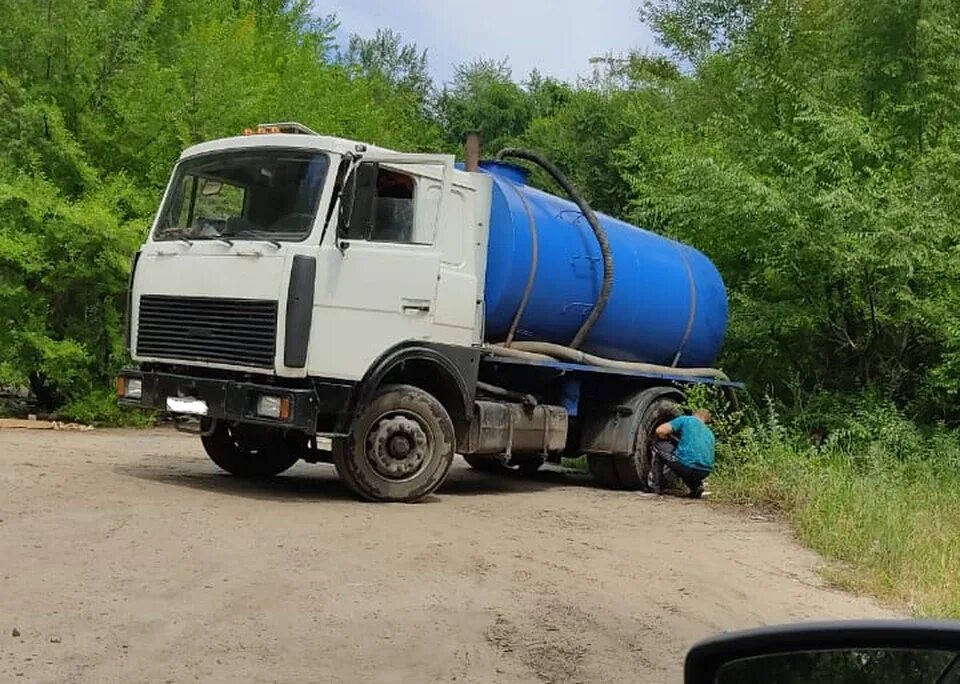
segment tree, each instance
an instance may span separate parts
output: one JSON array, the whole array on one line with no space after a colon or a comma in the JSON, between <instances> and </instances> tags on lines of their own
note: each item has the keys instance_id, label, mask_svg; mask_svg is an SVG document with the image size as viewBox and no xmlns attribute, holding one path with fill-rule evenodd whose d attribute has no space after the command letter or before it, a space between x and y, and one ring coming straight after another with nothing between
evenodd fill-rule
<instances>
[{"instance_id":1,"label":"tree","mask_svg":"<svg viewBox=\"0 0 960 684\"><path fill-rule=\"evenodd\" d=\"M130 262L155 210L171 168L183 148L202 140L233 135L258 122L294 119L325 132L407 149L437 147L440 133L424 116L422 97L409 93L407 85L339 64L330 58L335 24L332 18L312 16L308 0L41 0L35 3L0 0L4 21L0 26L0 143L0 363L0 384L29 385L47 411L68 403L68 413L91 396L103 396L125 358L123 328L126 280Z\"/></svg>"},{"instance_id":2,"label":"tree","mask_svg":"<svg viewBox=\"0 0 960 684\"><path fill-rule=\"evenodd\" d=\"M495 151L507 146L518 139L526 129L532 119L534 110L529 93L512 80L512 73L506 61L479 60L457 66L452 83L440 92L436 105L438 118L443 128L448 145L458 145L469 131L478 132L486 149Z\"/></svg>"},{"instance_id":3,"label":"tree","mask_svg":"<svg viewBox=\"0 0 960 684\"><path fill-rule=\"evenodd\" d=\"M951 257L960 236L956 219L957 159L960 128L956 43L960 9L950 2L905 3L847 0L831 3L704 3L674 0L646 4L646 13L661 31L662 40L697 65L693 73L671 87L668 116L651 119L652 129L636 134L620 156L634 196L633 218L701 247L716 261L730 288L733 305L726 362L760 387L853 391L870 385L912 405L924 417L957 419L958 366L957 261Z\"/></svg>"},{"instance_id":4,"label":"tree","mask_svg":"<svg viewBox=\"0 0 960 684\"><path fill-rule=\"evenodd\" d=\"M419 49L416 45L404 43L401 35L389 29L378 29L373 38L365 39L357 35L352 35L345 50L340 59L348 67L367 77L382 77L397 89L413 94L419 101L425 104L432 90L432 80L428 71L427 51Z\"/></svg>"}]
</instances>

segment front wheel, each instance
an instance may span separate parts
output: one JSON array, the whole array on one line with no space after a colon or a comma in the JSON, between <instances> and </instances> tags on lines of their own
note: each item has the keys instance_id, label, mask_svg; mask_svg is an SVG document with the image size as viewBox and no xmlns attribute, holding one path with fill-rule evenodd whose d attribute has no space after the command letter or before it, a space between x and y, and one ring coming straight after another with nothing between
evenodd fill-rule
<instances>
[{"instance_id":1,"label":"front wheel","mask_svg":"<svg viewBox=\"0 0 960 684\"><path fill-rule=\"evenodd\" d=\"M453 460L456 442L453 422L444 407L431 395L417 387L406 385L384 386L358 418L349 437L335 440L333 446L334 464L342 480L361 497L372 501L395 502L413 502L433 492L444 480Z\"/></svg>"},{"instance_id":2,"label":"front wheel","mask_svg":"<svg viewBox=\"0 0 960 684\"><path fill-rule=\"evenodd\" d=\"M222 421L215 422L211 430L206 418L201 425L205 432L200 438L206 452L212 461L223 470L238 477L263 478L278 475L293 466L306 452L306 436L296 432L286 432L276 429L242 424L231 425Z\"/></svg>"}]
</instances>

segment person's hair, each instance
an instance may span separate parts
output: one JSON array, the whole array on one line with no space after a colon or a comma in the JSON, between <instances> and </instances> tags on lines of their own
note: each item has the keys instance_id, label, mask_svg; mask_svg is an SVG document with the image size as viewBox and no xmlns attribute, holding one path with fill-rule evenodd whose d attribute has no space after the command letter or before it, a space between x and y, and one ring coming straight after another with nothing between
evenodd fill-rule
<instances>
[{"instance_id":1,"label":"person's hair","mask_svg":"<svg viewBox=\"0 0 960 684\"><path fill-rule=\"evenodd\" d=\"M693 415L698 418L705 423L710 423L712 420L712 415L708 410L704 409L700 409L695 411Z\"/></svg>"}]
</instances>

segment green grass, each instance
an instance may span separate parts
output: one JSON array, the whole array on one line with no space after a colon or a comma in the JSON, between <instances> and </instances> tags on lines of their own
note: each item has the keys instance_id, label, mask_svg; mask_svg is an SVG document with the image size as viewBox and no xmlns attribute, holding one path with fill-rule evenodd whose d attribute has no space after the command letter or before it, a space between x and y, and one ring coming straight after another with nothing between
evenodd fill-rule
<instances>
[{"instance_id":1,"label":"green grass","mask_svg":"<svg viewBox=\"0 0 960 684\"><path fill-rule=\"evenodd\" d=\"M771 402L766 409L731 415L718 410L718 398L703 390L687 396L692 408L713 408L718 439L718 465L710 483L713 501L761 507L778 512L794 529L799 539L829 561L824 574L840 587L872 595L923 617L960 618L960 432L940 428L924 430L908 419L889 402L870 395L855 397L814 397L785 424ZM566 466L585 470L585 458L563 462ZM816 444L807 434L826 435Z\"/></svg>"},{"instance_id":2,"label":"green grass","mask_svg":"<svg viewBox=\"0 0 960 684\"><path fill-rule=\"evenodd\" d=\"M57 417L63 420L102 427L149 427L155 424L156 415L152 412L120 406L115 393L110 390L97 390L72 401L58 410Z\"/></svg>"},{"instance_id":3,"label":"green grass","mask_svg":"<svg viewBox=\"0 0 960 684\"><path fill-rule=\"evenodd\" d=\"M584 455L576 458L566 458L562 459L561 465L565 468L586 473L589 472L586 458Z\"/></svg>"},{"instance_id":4,"label":"green grass","mask_svg":"<svg viewBox=\"0 0 960 684\"><path fill-rule=\"evenodd\" d=\"M836 563L827 571L830 578L846 588L866 592L901 605L921 616L960 618L960 443L955 433L943 429L924 433L889 407L870 407L850 417L851 428L836 430L824 444L817 446L781 426L773 412L747 429L721 440L718 469L712 480L717 500L767 506L782 512L804 543Z\"/></svg>"}]
</instances>

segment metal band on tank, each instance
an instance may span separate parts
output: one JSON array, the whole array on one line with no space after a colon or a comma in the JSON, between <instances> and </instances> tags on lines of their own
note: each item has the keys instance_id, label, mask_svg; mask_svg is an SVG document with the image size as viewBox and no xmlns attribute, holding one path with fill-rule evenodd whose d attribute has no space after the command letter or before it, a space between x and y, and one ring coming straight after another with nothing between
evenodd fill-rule
<instances>
[{"instance_id":1,"label":"metal band on tank","mask_svg":"<svg viewBox=\"0 0 960 684\"><path fill-rule=\"evenodd\" d=\"M697 292L696 283L692 268L686 255L681 245L674 243L683 261L685 267L687 271L690 285L691 305L686 329L675 356L671 364L672 367L677 367L685 346L688 341L693 329L697 306Z\"/></svg>"},{"instance_id":2,"label":"metal band on tank","mask_svg":"<svg viewBox=\"0 0 960 684\"><path fill-rule=\"evenodd\" d=\"M527 215L531 236L531 265L527 283L522 297L510 326L505 342L505 346L509 347L512 343L523 314L527 306L533 287L538 265L538 237L536 227L536 222L528 202L518 188L513 184L505 181L517 195L521 202Z\"/></svg>"}]
</instances>

